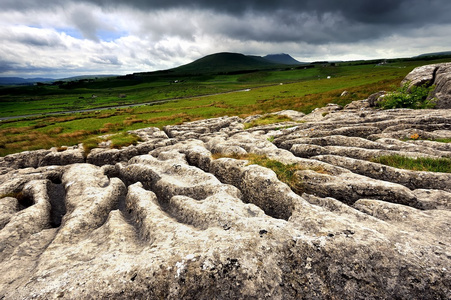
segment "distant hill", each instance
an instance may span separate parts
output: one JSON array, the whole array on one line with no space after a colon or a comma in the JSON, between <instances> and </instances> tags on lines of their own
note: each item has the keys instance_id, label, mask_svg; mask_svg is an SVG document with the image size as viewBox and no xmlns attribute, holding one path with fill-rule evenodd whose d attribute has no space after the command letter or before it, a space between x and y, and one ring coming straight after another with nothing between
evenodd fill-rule
<instances>
[{"instance_id":1,"label":"distant hill","mask_svg":"<svg viewBox=\"0 0 451 300\"><path fill-rule=\"evenodd\" d=\"M169 70L168 71L179 73L201 74L226 73L257 70L275 68L279 67L281 63L276 63L259 56L250 56L238 53L233 53L223 52L221 53L211 54L185 65Z\"/></svg>"},{"instance_id":2,"label":"distant hill","mask_svg":"<svg viewBox=\"0 0 451 300\"><path fill-rule=\"evenodd\" d=\"M109 75L84 75L71 77L59 79L57 80L64 81L74 81L79 80L94 79L111 77L115 77L119 75L116 75L111 74Z\"/></svg>"},{"instance_id":3,"label":"distant hill","mask_svg":"<svg viewBox=\"0 0 451 300\"><path fill-rule=\"evenodd\" d=\"M437 52L431 53L427 53L416 56L414 57L417 58L425 57L436 56L449 56L451 55L451 51L445 51L441 52Z\"/></svg>"},{"instance_id":4,"label":"distant hill","mask_svg":"<svg viewBox=\"0 0 451 300\"><path fill-rule=\"evenodd\" d=\"M32 78L10 77L0 77L0 85L32 85L39 82L40 83L47 83L47 84L58 81L74 81L90 79L97 79L101 78L117 76L118 75L85 75L81 76L78 76L66 78L61 78L57 79L51 78Z\"/></svg>"},{"instance_id":5,"label":"distant hill","mask_svg":"<svg viewBox=\"0 0 451 300\"><path fill-rule=\"evenodd\" d=\"M271 70L285 68L295 65L304 64L292 58L289 54L269 54L264 57L240 54L240 53L221 52L205 56L192 62L172 69L149 72L140 72L119 77L122 79L135 79L144 76L148 78L155 78L163 76L172 77L177 77L193 75L230 74L237 74L263 70ZM49 78L33 78L27 79L16 77L0 77L0 85L30 85L37 82L48 83L62 81L66 82L69 81L94 80L106 77L116 77L119 75L85 75L66 78L53 79Z\"/></svg>"},{"instance_id":6,"label":"distant hill","mask_svg":"<svg viewBox=\"0 0 451 300\"><path fill-rule=\"evenodd\" d=\"M269 54L263 57L265 59L272 62L280 64L294 65L299 64L305 64L303 63L298 61L289 55L289 54L282 53L280 54Z\"/></svg>"},{"instance_id":7,"label":"distant hill","mask_svg":"<svg viewBox=\"0 0 451 300\"><path fill-rule=\"evenodd\" d=\"M38 82L50 82L55 80L51 78L31 78L11 77L0 77L0 85L31 85Z\"/></svg>"}]
</instances>

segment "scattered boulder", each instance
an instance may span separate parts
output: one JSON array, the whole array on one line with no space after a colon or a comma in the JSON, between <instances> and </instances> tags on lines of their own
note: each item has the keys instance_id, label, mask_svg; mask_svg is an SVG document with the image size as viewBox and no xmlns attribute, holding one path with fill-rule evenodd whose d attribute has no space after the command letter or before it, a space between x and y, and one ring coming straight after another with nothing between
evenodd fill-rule
<instances>
[{"instance_id":1,"label":"scattered boulder","mask_svg":"<svg viewBox=\"0 0 451 300\"><path fill-rule=\"evenodd\" d=\"M435 64L418 67L416 68L405 77L401 84L408 84L409 87L416 86L428 86L434 85L435 87L432 93L429 97L430 99L435 98L436 100L436 108L443 109L451 109L451 63L442 63L440 64Z\"/></svg>"},{"instance_id":2,"label":"scattered boulder","mask_svg":"<svg viewBox=\"0 0 451 300\"><path fill-rule=\"evenodd\" d=\"M418 67L413 70L405 77L401 83L401 85L409 84L409 87L414 86L425 86L423 85L429 86L433 84L435 79L435 75L440 64L432 64L430 65L426 65Z\"/></svg>"},{"instance_id":3,"label":"scattered boulder","mask_svg":"<svg viewBox=\"0 0 451 300\"><path fill-rule=\"evenodd\" d=\"M385 91L379 91L381 92L374 93L369 96L367 100L368 103L370 107L374 107L378 105L376 104L383 98L386 93Z\"/></svg>"},{"instance_id":4,"label":"scattered boulder","mask_svg":"<svg viewBox=\"0 0 451 300\"><path fill-rule=\"evenodd\" d=\"M447 109L451 109L451 62L446 64L440 65L435 74L435 80L434 82L435 88L430 98L437 98L437 104L436 108Z\"/></svg>"}]
</instances>

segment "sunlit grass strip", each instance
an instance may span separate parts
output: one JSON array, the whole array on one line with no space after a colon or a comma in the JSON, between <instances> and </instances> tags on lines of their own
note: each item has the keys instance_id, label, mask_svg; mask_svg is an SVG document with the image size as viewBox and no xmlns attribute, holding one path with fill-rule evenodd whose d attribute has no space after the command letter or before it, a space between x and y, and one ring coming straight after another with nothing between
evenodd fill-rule
<instances>
[{"instance_id":1,"label":"sunlit grass strip","mask_svg":"<svg viewBox=\"0 0 451 300\"><path fill-rule=\"evenodd\" d=\"M390 156L382 156L375 158L370 161L374 162L379 163L393 167L398 168L419 171L439 172L444 173L451 173L451 159L447 158L428 158L422 157L416 158L411 158L399 155L392 155Z\"/></svg>"},{"instance_id":2,"label":"sunlit grass strip","mask_svg":"<svg viewBox=\"0 0 451 300\"><path fill-rule=\"evenodd\" d=\"M272 124L284 122L290 122L294 121L292 119L285 116L277 115L267 115L252 121L248 123L244 124L244 128L247 129L259 126Z\"/></svg>"},{"instance_id":3,"label":"sunlit grass strip","mask_svg":"<svg viewBox=\"0 0 451 300\"><path fill-rule=\"evenodd\" d=\"M451 138L442 138L440 139L433 139L433 140L431 139L429 140L443 143L451 143Z\"/></svg>"}]
</instances>

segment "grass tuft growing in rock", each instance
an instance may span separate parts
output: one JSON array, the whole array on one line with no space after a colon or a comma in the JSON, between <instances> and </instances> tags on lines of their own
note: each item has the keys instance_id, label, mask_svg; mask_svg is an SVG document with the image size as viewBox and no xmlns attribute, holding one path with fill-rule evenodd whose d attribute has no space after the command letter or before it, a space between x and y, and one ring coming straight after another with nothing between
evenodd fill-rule
<instances>
[{"instance_id":1,"label":"grass tuft growing in rock","mask_svg":"<svg viewBox=\"0 0 451 300\"><path fill-rule=\"evenodd\" d=\"M96 148L102 140L100 137L92 137L83 141L83 145L84 155L86 156L90 153L92 149Z\"/></svg>"},{"instance_id":2,"label":"grass tuft growing in rock","mask_svg":"<svg viewBox=\"0 0 451 300\"><path fill-rule=\"evenodd\" d=\"M276 115L267 115L252 121L248 123L244 124L244 128L247 129L254 127L278 123L287 122L292 122L294 121L290 118L284 116Z\"/></svg>"},{"instance_id":3,"label":"grass tuft growing in rock","mask_svg":"<svg viewBox=\"0 0 451 300\"><path fill-rule=\"evenodd\" d=\"M136 135L124 132L117 134L113 135L109 138L111 141L111 148L114 148L119 149L119 148L131 145L135 145L142 140L141 139L140 137Z\"/></svg>"},{"instance_id":4,"label":"grass tuft growing in rock","mask_svg":"<svg viewBox=\"0 0 451 300\"><path fill-rule=\"evenodd\" d=\"M438 142L443 143L451 143L451 138L440 138L438 139L429 139L429 140Z\"/></svg>"},{"instance_id":5,"label":"grass tuft growing in rock","mask_svg":"<svg viewBox=\"0 0 451 300\"><path fill-rule=\"evenodd\" d=\"M249 153L244 155L225 155L220 153L216 153L212 155L213 159L217 159L226 157L231 158L242 160L247 160L249 165L255 164L266 168L270 169L276 173L278 179L283 182L287 184L294 192L298 194L302 194L302 184L295 172L307 169L297 163L289 164L285 164L278 161L269 158L264 155L261 155ZM328 172L321 168L314 168L310 170L312 170L319 173L328 174Z\"/></svg>"},{"instance_id":6,"label":"grass tuft growing in rock","mask_svg":"<svg viewBox=\"0 0 451 300\"><path fill-rule=\"evenodd\" d=\"M248 154L245 159L249 161L249 164L254 164L262 166L270 169L275 172L279 180L287 184L294 191L299 191L299 181L295 175L296 171L301 170L301 166L298 164L284 164L278 161L267 158L266 156L253 154Z\"/></svg>"},{"instance_id":7,"label":"grass tuft growing in rock","mask_svg":"<svg viewBox=\"0 0 451 300\"><path fill-rule=\"evenodd\" d=\"M397 168L419 171L439 172L444 173L451 173L451 159L447 158L424 158L426 157L411 158L399 155L393 155L389 156L381 156L373 159L370 161L390 166Z\"/></svg>"}]
</instances>

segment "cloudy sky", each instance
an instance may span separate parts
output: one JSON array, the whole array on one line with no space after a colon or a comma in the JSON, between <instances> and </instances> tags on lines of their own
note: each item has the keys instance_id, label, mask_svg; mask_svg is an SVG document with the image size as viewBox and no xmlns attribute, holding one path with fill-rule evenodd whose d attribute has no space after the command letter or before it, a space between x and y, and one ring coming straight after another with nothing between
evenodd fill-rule
<instances>
[{"instance_id":1,"label":"cloudy sky","mask_svg":"<svg viewBox=\"0 0 451 300\"><path fill-rule=\"evenodd\" d=\"M34 77L39 76L58 78L87 74L123 74L172 68L216 52L236 52L255 55L287 53L300 61L331 60L344 60L407 57L425 53L451 50L451 0L445 0L233 0L19 0L0 0L0 76Z\"/></svg>"}]
</instances>

